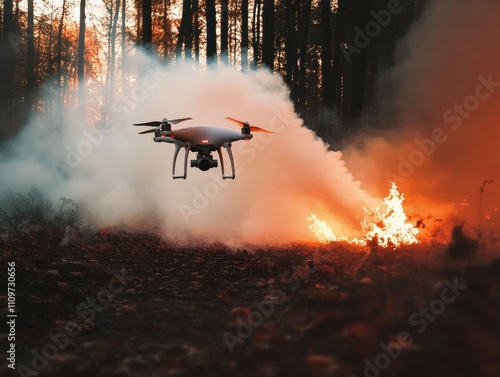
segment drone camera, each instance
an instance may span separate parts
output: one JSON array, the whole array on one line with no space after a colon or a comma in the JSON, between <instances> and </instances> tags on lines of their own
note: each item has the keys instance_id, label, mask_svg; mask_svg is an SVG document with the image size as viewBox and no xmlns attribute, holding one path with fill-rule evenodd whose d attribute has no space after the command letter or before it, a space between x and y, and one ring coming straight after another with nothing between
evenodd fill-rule
<instances>
[{"instance_id":1,"label":"drone camera","mask_svg":"<svg viewBox=\"0 0 500 377\"><path fill-rule=\"evenodd\" d=\"M214 159L212 155L202 155L198 154L196 160L191 160L191 167L197 167L202 171L206 171L210 169L218 166L218 161Z\"/></svg>"}]
</instances>

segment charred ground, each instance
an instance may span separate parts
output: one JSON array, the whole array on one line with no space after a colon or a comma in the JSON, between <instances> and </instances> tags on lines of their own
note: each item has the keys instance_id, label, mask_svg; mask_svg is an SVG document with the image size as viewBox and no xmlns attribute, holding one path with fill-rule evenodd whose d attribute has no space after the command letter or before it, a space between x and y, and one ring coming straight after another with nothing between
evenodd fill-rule
<instances>
[{"instance_id":1,"label":"charred ground","mask_svg":"<svg viewBox=\"0 0 500 377\"><path fill-rule=\"evenodd\" d=\"M476 257L453 261L446 257L445 246L433 245L371 252L341 243L318 247L300 245L245 249L238 249L216 244L192 247L175 245L149 234L102 231L87 237L61 243L42 233L4 242L1 246L2 281L7 282L7 261L16 262L16 305L18 312L16 331L16 362L18 369L22 364L43 376L342 376L498 376L500 369L500 260L490 256L496 250L480 251ZM454 301L441 305L436 302L450 283L461 286L454 294L448 289L447 298ZM435 315L428 320L418 311L430 305ZM2 363L1 375L19 375ZM6 312L7 296L2 283L2 310ZM407 340L395 347L398 338Z\"/></svg>"}]
</instances>

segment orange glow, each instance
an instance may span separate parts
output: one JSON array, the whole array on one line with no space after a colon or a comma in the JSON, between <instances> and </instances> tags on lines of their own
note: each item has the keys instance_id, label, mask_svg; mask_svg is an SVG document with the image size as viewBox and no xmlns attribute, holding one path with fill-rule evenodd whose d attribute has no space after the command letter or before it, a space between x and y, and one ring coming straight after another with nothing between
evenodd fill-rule
<instances>
[{"instance_id":1,"label":"orange glow","mask_svg":"<svg viewBox=\"0 0 500 377\"><path fill-rule=\"evenodd\" d=\"M389 195L381 201L381 207L366 209L364 219L361 224L364 233L364 237L360 239L356 238L348 241L344 236L339 239L354 244L359 244L364 245L375 242L378 246L385 247L393 246L397 247L404 245L415 244L419 242L416 237L419 231L415 226L407 222L407 218L402 205L404 198L403 194L399 193L396 184L392 183ZM319 220L315 214L306 219L310 222L309 228L320 242L325 243L336 241L338 239L334 234L330 227L323 221Z\"/></svg>"}]
</instances>

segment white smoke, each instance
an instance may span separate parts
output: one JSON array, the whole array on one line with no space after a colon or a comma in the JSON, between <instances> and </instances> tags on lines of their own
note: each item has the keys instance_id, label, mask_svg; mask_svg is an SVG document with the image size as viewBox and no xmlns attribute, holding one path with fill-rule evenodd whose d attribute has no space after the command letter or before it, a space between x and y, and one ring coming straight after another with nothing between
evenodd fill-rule
<instances>
[{"instance_id":1,"label":"white smoke","mask_svg":"<svg viewBox=\"0 0 500 377\"><path fill-rule=\"evenodd\" d=\"M61 196L73 198L95 226L137 227L153 224L168 237L184 240L192 237L220 242L282 243L313 240L306 218L314 211L328 220L336 234L351 236L359 233L364 207L375 205L374 199L366 193L345 166L340 152L331 152L296 116L286 88L280 77L265 70L249 71L245 73L223 66L205 68L188 65L165 66L138 53L129 63L133 69L141 72L127 92L115 99L111 106L110 122L98 127L87 124L77 112L64 111L62 124L54 124L48 115L38 115L8 146L1 155L0 172L3 190L24 191L35 186L54 202ZM219 168L203 172L189 167L187 180L173 180L170 174L174 147L164 143L153 143L151 134L140 135L136 133L148 128L131 127L133 123L170 118L193 117L192 121L179 124L175 128L206 124L234 129L234 124L224 119L227 115L276 132L272 135L256 133L252 140L235 143L233 149L237 166L236 181L222 180Z\"/></svg>"}]
</instances>

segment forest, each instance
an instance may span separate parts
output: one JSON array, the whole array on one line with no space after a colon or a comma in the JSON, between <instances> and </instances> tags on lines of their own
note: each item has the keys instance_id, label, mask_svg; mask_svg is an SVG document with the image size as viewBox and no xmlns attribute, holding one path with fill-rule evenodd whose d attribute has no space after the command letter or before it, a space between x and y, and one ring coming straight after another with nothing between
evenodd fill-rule
<instances>
[{"instance_id":1,"label":"forest","mask_svg":"<svg viewBox=\"0 0 500 377\"><path fill-rule=\"evenodd\" d=\"M0 144L15 135L33 114L57 114L59 108L76 106L84 110L90 127L99 127L109 116L109 99L126 92L134 78L124 70L128 58L141 48L149 52L166 64L174 65L181 61L205 66L209 64L225 64L242 71L264 66L282 77L287 86L296 111L306 124L335 149L342 148L358 130L392 127L391 120L383 113L383 100L388 94L377 86L377 79L383 71L393 65L398 42L421 13L426 0L309 0L305 1L283 0L182 0L104 0L100 1L74 0L33 0L23 1L3 0L0 17Z\"/></svg>"}]
</instances>

